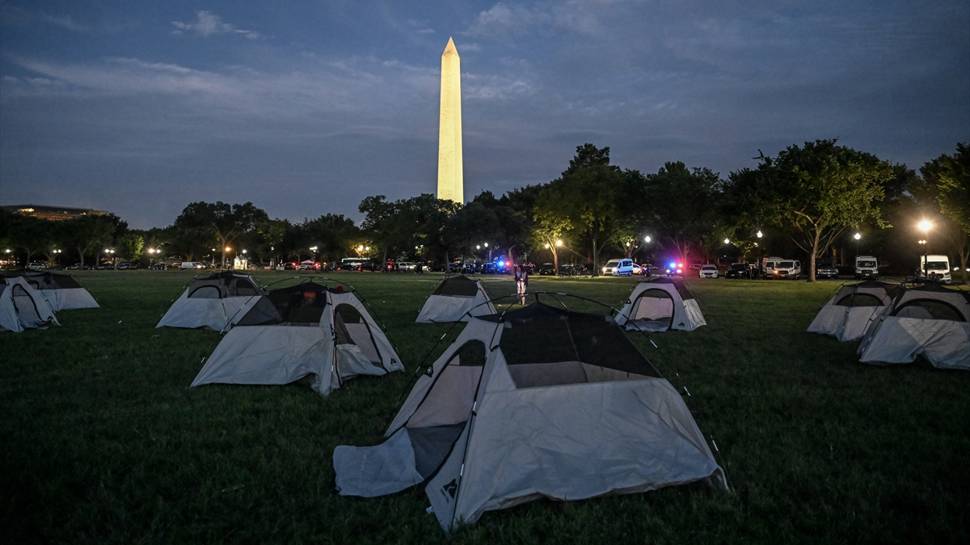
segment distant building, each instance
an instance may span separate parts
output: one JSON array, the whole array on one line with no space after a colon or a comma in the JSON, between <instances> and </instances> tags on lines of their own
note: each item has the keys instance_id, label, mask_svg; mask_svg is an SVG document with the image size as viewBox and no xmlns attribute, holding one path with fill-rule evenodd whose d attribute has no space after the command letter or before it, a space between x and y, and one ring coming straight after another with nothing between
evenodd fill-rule
<instances>
[{"instance_id":1,"label":"distant building","mask_svg":"<svg viewBox=\"0 0 970 545\"><path fill-rule=\"evenodd\" d=\"M29 204L21 205L0 205L0 209L10 212L17 215L27 216L49 221L60 221L76 219L85 216L101 216L108 215L109 212L101 210L53 206Z\"/></svg>"}]
</instances>

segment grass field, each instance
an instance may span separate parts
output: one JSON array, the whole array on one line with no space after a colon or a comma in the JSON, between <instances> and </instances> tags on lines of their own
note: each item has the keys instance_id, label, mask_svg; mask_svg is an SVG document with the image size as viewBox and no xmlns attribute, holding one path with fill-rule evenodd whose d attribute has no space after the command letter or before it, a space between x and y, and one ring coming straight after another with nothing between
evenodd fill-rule
<instances>
[{"instance_id":1,"label":"grass field","mask_svg":"<svg viewBox=\"0 0 970 545\"><path fill-rule=\"evenodd\" d=\"M209 331L153 328L189 277L188 273L104 272L76 274L100 302L102 309L61 312L61 328L0 335L0 529L5 543L436 543L445 541L420 487L382 499L344 498L335 494L330 455L336 444L376 444L415 379L413 371L447 326L415 325L412 320L440 276L364 274L333 275L354 285L365 298L410 369L389 377L355 379L325 399L303 384L274 387L210 386L191 390L187 387L220 337ZM803 332L814 314L839 283L709 281L689 283L710 325L691 333L654 334L658 350L636 337L641 348L678 388L687 385L692 395L687 400L703 433L716 440L733 492L724 494L700 485L570 503L541 501L485 515L477 525L458 531L451 540L460 543L970 543L970 374L940 371L921 365L880 368L858 364L853 345ZM619 306L631 288L630 279L564 280L534 278L529 290L568 291ZM508 279L487 279L493 297L514 291ZM263 283L278 280L284 273L258 274Z\"/></svg>"}]
</instances>

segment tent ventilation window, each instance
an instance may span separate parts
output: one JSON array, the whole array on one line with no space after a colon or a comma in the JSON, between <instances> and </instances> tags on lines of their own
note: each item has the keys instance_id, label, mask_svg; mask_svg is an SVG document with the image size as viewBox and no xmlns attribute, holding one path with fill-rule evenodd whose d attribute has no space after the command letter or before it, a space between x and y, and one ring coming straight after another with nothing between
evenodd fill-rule
<instances>
[{"instance_id":1,"label":"tent ventilation window","mask_svg":"<svg viewBox=\"0 0 970 545\"><path fill-rule=\"evenodd\" d=\"M896 309L892 315L903 318L915 318L924 319L947 320L961 322L966 321L963 316L957 308L947 302L928 299L916 299L908 302Z\"/></svg>"},{"instance_id":2,"label":"tent ventilation window","mask_svg":"<svg viewBox=\"0 0 970 545\"><path fill-rule=\"evenodd\" d=\"M854 293L842 297L838 302L834 303L839 306L856 307L864 307L883 306L884 304L879 298L871 294L863 293Z\"/></svg>"},{"instance_id":3,"label":"tent ventilation window","mask_svg":"<svg viewBox=\"0 0 970 545\"><path fill-rule=\"evenodd\" d=\"M210 285L204 285L206 286L201 286L189 293L188 297L193 298L221 298L221 291L218 287Z\"/></svg>"}]
</instances>

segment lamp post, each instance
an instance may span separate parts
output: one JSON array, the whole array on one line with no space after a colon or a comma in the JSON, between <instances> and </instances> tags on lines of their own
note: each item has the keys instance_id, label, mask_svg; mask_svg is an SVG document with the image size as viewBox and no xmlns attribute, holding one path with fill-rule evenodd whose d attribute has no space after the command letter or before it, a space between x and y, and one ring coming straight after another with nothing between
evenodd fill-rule
<instances>
[{"instance_id":1,"label":"lamp post","mask_svg":"<svg viewBox=\"0 0 970 545\"><path fill-rule=\"evenodd\" d=\"M933 222L923 217L917 224L917 228L925 237L918 242L923 246L923 268L924 280L928 280L928 250L927 246L928 242L928 233L932 230L934 226Z\"/></svg>"},{"instance_id":2,"label":"lamp post","mask_svg":"<svg viewBox=\"0 0 970 545\"><path fill-rule=\"evenodd\" d=\"M114 262L114 258L115 250L112 248L106 248L104 251L106 258L110 259L111 262L113 267L115 266Z\"/></svg>"},{"instance_id":3,"label":"lamp post","mask_svg":"<svg viewBox=\"0 0 970 545\"><path fill-rule=\"evenodd\" d=\"M229 258L225 255L228 254L232 251L231 247L227 245L223 249L223 259L222 268L224 269L228 269L228 260Z\"/></svg>"}]
</instances>

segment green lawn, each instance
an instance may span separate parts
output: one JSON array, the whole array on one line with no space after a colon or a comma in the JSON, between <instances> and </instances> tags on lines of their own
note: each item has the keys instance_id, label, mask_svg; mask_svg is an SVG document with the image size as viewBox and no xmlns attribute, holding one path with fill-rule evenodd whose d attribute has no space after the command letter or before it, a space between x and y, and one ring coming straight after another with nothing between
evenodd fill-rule
<instances>
[{"instance_id":1,"label":"green lawn","mask_svg":"<svg viewBox=\"0 0 970 545\"><path fill-rule=\"evenodd\" d=\"M413 382L416 366L447 327L412 324L419 307L441 276L373 273L334 275L353 284L366 299L409 368L406 374L354 380L325 399L303 384L274 387L212 386L189 390L188 385L220 338L214 331L154 329L154 325L180 291L190 274L106 271L75 275L101 303L102 309L60 312L61 328L0 335L0 522L5 543L110 543L437 543L446 541L420 488L377 499L345 498L334 494L330 455L336 444L376 444ZM654 334L659 351L637 336L636 342L678 388L687 385L692 395L687 400L703 433L716 441L733 493L723 493L699 485L571 503L541 501L485 515L478 524L455 534L458 543L925 543L970 542L970 373L938 371L923 365L880 368L858 364L854 345L803 332L838 282L690 281L709 324L695 332ZM529 290L547 289L585 295L619 306L632 286L629 279L563 280L534 278ZM486 285L493 297L514 291L511 280L489 278ZM284 273L259 274L261 282L275 281Z\"/></svg>"}]
</instances>

